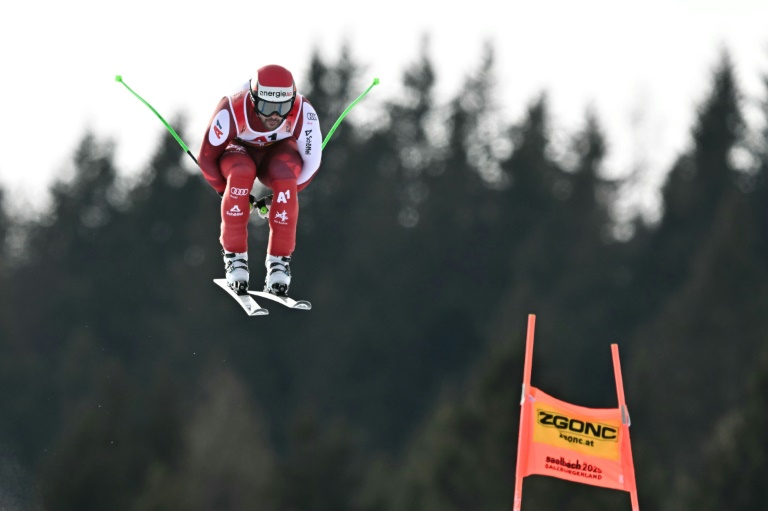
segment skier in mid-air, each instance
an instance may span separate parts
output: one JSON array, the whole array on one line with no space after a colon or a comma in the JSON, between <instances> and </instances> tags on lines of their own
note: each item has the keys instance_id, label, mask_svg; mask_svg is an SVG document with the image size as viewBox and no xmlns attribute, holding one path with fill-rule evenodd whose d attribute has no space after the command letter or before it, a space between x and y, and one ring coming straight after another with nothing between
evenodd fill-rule
<instances>
[{"instance_id":1,"label":"skier in mid-air","mask_svg":"<svg viewBox=\"0 0 768 511\"><path fill-rule=\"evenodd\" d=\"M291 73L280 65L267 65L258 69L244 89L220 100L210 121L197 158L205 179L222 198L220 240L224 260L227 284L238 294L247 293L249 282L247 230L249 217L254 200L251 191L256 179L272 191L272 199L267 212L270 230L265 263L266 271L264 291L286 297L291 281L290 261L295 248L299 208L298 193L307 186L320 167L322 151L322 136L316 111L305 97L298 93Z\"/></svg>"}]
</instances>

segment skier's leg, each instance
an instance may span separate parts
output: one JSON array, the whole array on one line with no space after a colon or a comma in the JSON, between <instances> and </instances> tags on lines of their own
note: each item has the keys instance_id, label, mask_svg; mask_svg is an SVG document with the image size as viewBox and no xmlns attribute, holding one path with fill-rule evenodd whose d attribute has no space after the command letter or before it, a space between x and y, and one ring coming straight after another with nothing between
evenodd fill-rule
<instances>
[{"instance_id":1,"label":"skier's leg","mask_svg":"<svg viewBox=\"0 0 768 511\"><path fill-rule=\"evenodd\" d=\"M219 166L223 176L227 179L227 187L222 199L221 210L221 226L220 241L224 258L227 281L236 291L243 292L247 290L249 277L247 262L248 261L247 228L250 207L249 196L256 174L256 167L253 161L242 148L233 145L219 158Z\"/></svg>"},{"instance_id":2,"label":"skier's leg","mask_svg":"<svg viewBox=\"0 0 768 511\"><path fill-rule=\"evenodd\" d=\"M227 187L224 193L221 205L221 230L220 241L224 249L229 252L247 252L247 229L250 205L249 197L256 175L256 165L243 148L232 146L219 158L219 165L221 173L227 180Z\"/></svg>"},{"instance_id":3,"label":"skier's leg","mask_svg":"<svg viewBox=\"0 0 768 511\"><path fill-rule=\"evenodd\" d=\"M266 290L280 294L286 294L290 283L290 259L295 249L299 207L297 192L297 179L302 167L302 161L293 140L275 145L263 159L260 166L259 180L272 190L273 196L269 214L270 233L265 264L267 269L267 277L265 283Z\"/></svg>"}]
</instances>

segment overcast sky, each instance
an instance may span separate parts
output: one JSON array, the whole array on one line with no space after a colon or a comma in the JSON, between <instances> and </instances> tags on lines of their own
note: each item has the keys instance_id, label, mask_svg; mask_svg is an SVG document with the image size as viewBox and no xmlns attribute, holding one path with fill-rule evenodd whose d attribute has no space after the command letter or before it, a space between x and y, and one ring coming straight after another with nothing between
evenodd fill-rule
<instances>
[{"instance_id":1,"label":"overcast sky","mask_svg":"<svg viewBox=\"0 0 768 511\"><path fill-rule=\"evenodd\" d=\"M300 90L312 50L318 48L329 64L335 63L343 42L350 42L353 59L367 66L360 93L377 77L381 82L347 118L356 123L373 114L376 104L399 93L403 72L417 60L423 35L431 36L430 56L436 67L438 100L454 97L467 74L477 69L485 41L494 45L497 54L498 100L504 116L511 122L518 120L529 102L545 89L549 94L554 127L567 134L580 128L587 108L593 105L609 139L608 172L622 174L639 162L658 177L687 143L695 109L709 90L711 74L724 47L731 51L740 83L753 106L766 96L761 81L768 72L768 0L651 0L628 2L609 0L475 1L454 5L432 1L349 2L340 0L283 2L137 1L121 3L82 1L13 2L0 8L0 46L2 52L0 184L25 208L43 207L52 180L68 177L74 148L88 130L117 143L117 167L127 176L143 168L165 128L153 113L114 80L118 74L168 121L181 111L188 116L186 143L195 154L208 121L219 98L247 80L258 66L275 62L292 69Z\"/></svg>"}]
</instances>

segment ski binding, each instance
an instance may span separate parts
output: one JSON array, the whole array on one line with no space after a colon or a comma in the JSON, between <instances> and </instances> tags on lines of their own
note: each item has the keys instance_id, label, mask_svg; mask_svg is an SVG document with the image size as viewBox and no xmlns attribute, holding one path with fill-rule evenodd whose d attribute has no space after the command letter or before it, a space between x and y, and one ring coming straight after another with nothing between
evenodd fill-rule
<instances>
[{"instance_id":1,"label":"ski binding","mask_svg":"<svg viewBox=\"0 0 768 511\"><path fill-rule=\"evenodd\" d=\"M231 296L237 300L246 313L250 316L255 316L268 315L270 312L266 309L259 306L259 305L250 293L238 294L228 285L226 279L213 279L213 282L226 291Z\"/></svg>"}]
</instances>

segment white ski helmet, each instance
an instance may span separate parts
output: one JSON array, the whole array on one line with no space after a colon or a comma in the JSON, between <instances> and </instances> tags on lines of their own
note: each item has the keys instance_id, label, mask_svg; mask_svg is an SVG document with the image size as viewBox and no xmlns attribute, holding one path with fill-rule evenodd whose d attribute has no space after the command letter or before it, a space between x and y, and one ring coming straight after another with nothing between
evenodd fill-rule
<instances>
[{"instance_id":1,"label":"white ski helmet","mask_svg":"<svg viewBox=\"0 0 768 511\"><path fill-rule=\"evenodd\" d=\"M258 69L254 77L250 81L250 95L257 112L265 116L276 113L283 118L291 111L294 104L296 95L296 89L292 74L282 66L272 64L264 66Z\"/></svg>"}]
</instances>

